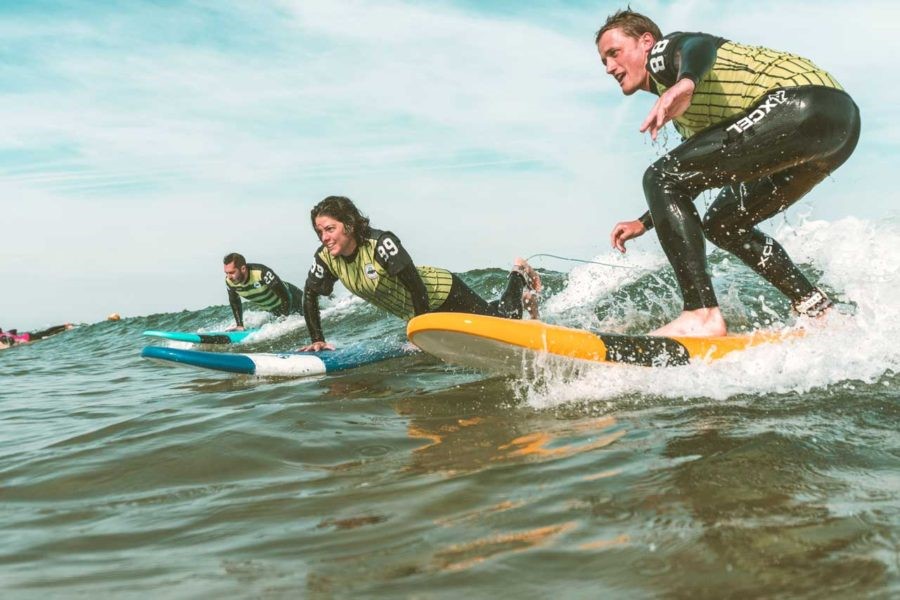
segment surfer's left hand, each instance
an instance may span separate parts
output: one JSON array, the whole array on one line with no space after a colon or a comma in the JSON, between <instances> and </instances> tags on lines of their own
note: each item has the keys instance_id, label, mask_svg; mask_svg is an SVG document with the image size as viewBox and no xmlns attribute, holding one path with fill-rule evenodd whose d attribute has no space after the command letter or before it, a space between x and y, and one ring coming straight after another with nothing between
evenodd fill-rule
<instances>
[{"instance_id":1,"label":"surfer's left hand","mask_svg":"<svg viewBox=\"0 0 900 600\"><path fill-rule=\"evenodd\" d=\"M682 115L690 105L695 85L691 79L683 78L668 89L660 96L640 128L641 133L649 131L654 142L659 132L667 122Z\"/></svg>"},{"instance_id":2,"label":"surfer's left hand","mask_svg":"<svg viewBox=\"0 0 900 600\"><path fill-rule=\"evenodd\" d=\"M626 252L625 242L633 238L638 237L647 231L645 227L639 219L633 221L619 222L614 227L610 235L610 239L612 247L618 250L622 253Z\"/></svg>"},{"instance_id":3,"label":"surfer's left hand","mask_svg":"<svg viewBox=\"0 0 900 600\"><path fill-rule=\"evenodd\" d=\"M318 352L324 350L334 350L335 346L331 344L324 341L317 341L302 347L296 351L303 352Z\"/></svg>"}]
</instances>

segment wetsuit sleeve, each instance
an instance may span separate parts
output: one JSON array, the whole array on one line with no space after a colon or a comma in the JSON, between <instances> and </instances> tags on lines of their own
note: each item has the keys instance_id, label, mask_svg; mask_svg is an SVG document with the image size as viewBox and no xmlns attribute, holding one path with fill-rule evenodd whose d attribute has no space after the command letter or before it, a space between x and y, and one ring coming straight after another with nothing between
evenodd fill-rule
<instances>
[{"instance_id":1,"label":"wetsuit sleeve","mask_svg":"<svg viewBox=\"0 0 900 600\"><path fill-rule=\"evenodd\" d=\"M269 287L279 299L284 310L288 310L290 306L290 298L283 282L273 271L264 265L260 265L262 272L262 282L269 286Z\"/></svg>"},{"instance_id":2,"label":"wetsuit sleeve","mask_svg":"<svg viewBox=\"0 0 900 600\"><path fill-rule=\"evenodd\" d=\"M392 276L396 276L410 293L414 309L416 315L427 313L430 309L427 291L423 281L410 256L398 238L392 232L384 232L378 237L375 248L375 260Z\"/></svg>"},{"instance_id":3,"label":"wetsuit sleeve","mask_svg":"<svg viewBox=\"0 0 900 600\"><path fill-rule=\"evenodd\" d=\"M321 324L321 318L319 304L319 296L324 295L329 296L333 291L334 285L337 279L319 255L320 248L316 253L305 284L303 296L303 309L305 321L312 342L324 342L325 340Z\"/></svg>"},{"instance_id":4,"label":"wetsuit sleeve","mask_svg":"<svg viewBox=\"0 0 900 600\"><path fill-rule=\"evenodd\" d=\"M307 286L304 291L303 308L306 325L312 342L324 342L325 340L321 324L321 318L319 304L319 294L314 290L309 287L309 283L307 280Z\"/></svg>"},{"instance_id":5,"label":"wetsuit sleeve","mask_svg":"<svg viewBox=\"0 0 900 600\"><path fill-rule=\"evenodd\" d=\"M242 308L241 299L235 290L231 288L227 288L228 297L235 321L237 326L243 327Z\"/></svg>"},{"instance_id":6,"label":"wetsuit sleeve","mask_svg":"<svg viewBox=\"0 0 900 600\"><path fill-rule=\"evenodd\" d=\"M421 276L415 266L411 263L398 274L398 278L404 286L410 293L415 315L419 315L424 314L430 311L430 305L427 290Z\"/></svg>"},{"instance_id":7,"label":"wetsuit sleeve","mask_svg":"<svg viewBox=\"0 0 900 600\"><path fill-rule=\"evenodd\" d=\"M706 75L715 63L718 47L727 40L704 33L688 33L676 32L666 36L655 44L648 55L647 68L653 80L669 88L681 79L688 78L696 83ZM655 85L652 87L655 93L659 93Z\"/></svg>"},{"instance_id":8,"label":"wetsuit sleeve","mask_svg":"<svg viewBox=\"0 0 900 600\"><path fill-rule=\"evenodd\" d=\"M377 238L375 249L375 260L392 276L397 276L405 269L413 264L411 257L402 245L399 239L395 235L390 232L384 232Z\"/></svg>"},{"instance_id":9,"label":"wetsuit sleeve","mask_svg":"<svg viewBox=\"0 0 900 600\"><path fill-rule=\"evenodd\" d=\"M647 211L642 215L638 219L645 228L648 231L654 227L653 223L652 218L649 211Z\"/></svg>"},{"instance_id":10,"label":"wetsuit sleeve","mask_svg":"<svg viewBox=\"0 0 900 600\"><path fill-rule=\"evenodd\" d=\"M314 258L314 262L309 271L305 286L305 290L310 290L319 295L331 295L334 285L337 280L323 260L319 256L317 252Z\"/></svg>"},{"instance_id":11,"label":"wetsuit sleeve","mask_svg":"<svg viewBox=\"0 0 900 600\"><path fill-rule=\"evenodd\" d=\"M711 70L715 62L717 54L717 47L716 38L705 34L685 35L677 50L676 59L678 66L678 73L676 81L686 78L692 80L695 84Z\"/></svg>"}]
</instances>

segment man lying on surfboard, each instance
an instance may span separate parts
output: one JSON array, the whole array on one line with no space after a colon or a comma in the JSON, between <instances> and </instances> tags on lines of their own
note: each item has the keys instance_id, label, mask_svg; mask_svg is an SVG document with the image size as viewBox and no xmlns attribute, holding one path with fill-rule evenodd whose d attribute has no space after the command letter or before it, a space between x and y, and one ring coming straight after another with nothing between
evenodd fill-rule
<instances>
[{"instance_id":1,"label":"man lying on surfboard","mask_svg":"<svg viewBox=\"0 0 900 600\"><path fill-rule=\"evenodd\" d=\"M302 312L302 291L291 283L281 280L271 269L260 263L247 263L243 255L233 252L225 256L223 260L226 286L230 305L235 319L235 326L229 327L225 331L244 330L241 298L245 299L255 307L272 313L279 316Z\"/></svg>"},{"instance_id":2,"label":"man lying on surfboard","mask_svg":"<svg viewBox=\"0 0 900 600\"><path fill-rule=\"evenodd\" d=\"M403 319L430 312L459 312L518 319L527 311L533 319L538 318L537 295L541 288L540 277L524 259L517 259L509 275L506 289L500 300L488 302L481 298L456 275L444 269L427 266L416 266L398 238L390 232L373 229L351 200L345 197L329 196L317 204L311 211L312 226L322 244L316 252L304 289L304 314L312 342L300 351L316 351L335 348L326 342L321 323L318 300L321 295L331 295L336 281L341 281L350 292Z\"/></svg>"},{"instance_id":3,"label":"man lying on surfboard","mask_svg":"<svg viewBox=\"0 0 900 600\"><path fill-rule=\"evenodd\" d=\"M625 241L639 236L655 226L661 244L675 272L685 302L680 316L651 334L703 336L725 335L726 329L707 268L704 237L733 254L789 298L796 313L819 316L833 304L822 291L813 286L776 241L756 228L759 223L790 207L848 159L856 145L860 131L859 108L830 75L806 59L780 51L743 45L703 33L673 33L663 37L657 25L645 16L627 9L609 17L594 39L607 73L615 78L625 96L644 89L660 97L639 129L656 140L658 132L670 119L686 141L657 160L644 174L643 187L649 210L637 220L617 223L610 234L613 247L625 253ZM692 202L703 190L722 188L702 220Z\"/></svg>"}]
</instances>

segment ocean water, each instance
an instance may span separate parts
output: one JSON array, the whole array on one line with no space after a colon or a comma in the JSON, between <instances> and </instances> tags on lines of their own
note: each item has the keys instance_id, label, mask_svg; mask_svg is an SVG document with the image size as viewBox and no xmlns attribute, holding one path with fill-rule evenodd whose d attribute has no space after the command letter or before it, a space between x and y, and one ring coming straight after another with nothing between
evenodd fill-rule
<instances>
[{"instance_id":1,"label":"ocean water","mask_svg":"<svg viewBox=\"0 0 900 600\"><path fill-rule=\"evenodd\" d=\"M498 597L631 598L887 598L900 596L900 253L900 223L848 220L782 225L776 236L800 264L839 301L838 313L796 341L751 349L716 362L665 369L619 366L598 367L576 376L545 370L531 377L501 378L446 364L420 353L325 377L309 379L262 379L165 366L139 358L142 346L162 342L140 337L143 329L214 330L230 324L227 306L84 325L41 342L0 351L0 588L3 598L89 597L418 598ZM535 257L548 288L542 309L546 321L606 331L641 332L676 314L679 304L673 280L655 244L621 257L605 253L574 267L549 257ZM736 261L714 252L711 262L725 315L734 331L794 324L785 300ZM350 297L337 297L322 312L326 333L335 344L403 345L404 323ZM283 351L307 340L302 317L273 320L252 311L247 320L264 328L254 341L221 351ZM506 276L500 268L462 274L483 296L498 296Z\"/></svg>"}]
</instances>

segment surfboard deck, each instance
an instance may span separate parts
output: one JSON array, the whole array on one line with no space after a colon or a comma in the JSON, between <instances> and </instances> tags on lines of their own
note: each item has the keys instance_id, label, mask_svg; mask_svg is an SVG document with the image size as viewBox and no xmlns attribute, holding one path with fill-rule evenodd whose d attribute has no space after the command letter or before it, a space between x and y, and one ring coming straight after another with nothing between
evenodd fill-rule
<instances>
[{"instance_id":1,"label":"surfboard deck","mask_svg":"<svg viewBox=\"0 0 900 600\"><path fill-rule=\"evenodd\" d=\"M148 330L143 332L142 335L170 340L200 344L224 344L237 343L242 341L249 336L259 331L259 329L249 329L242 331L197 332L183 332Z\"/></svg>"},{"instance_id":2,"label":"surfboard deck","mask_svg":"<svg viewBox=\"0 0 900 600\"><path fill-rule=\"evenodd\" d=\"M306 377L325 374L363 366L377 362L410 354L411 350L407 348L397 347L378 349L359 347L351 347L330 351L314 352L248 353L211 352L171 348L160 346L146 346L141 353L142 357L168 364L238 374L271 377Z\"/></svg>"},{"instance_id":3,"label":"surfboard deck","mask_svg":"<svg viewBox=\"0 0 900 600\"><path fill-rule=\"evenodd\" d=\"M429 313L414 318L408 322L407 334L410 341L424 351L447 362L503 374L520 374L537 360L609 364L626 364L652 367L687 365L693 360L715 360L734 352L765 343L777 342L802 336L802 330L774 331L761 331L748 334L717 337L667 337L600 333L554 325L532 320L523 321L460 313Z\"/></svg>"}]
</instances>

